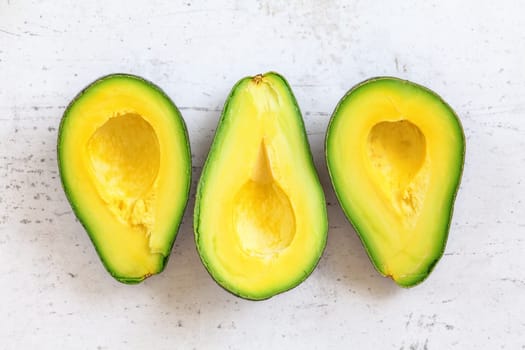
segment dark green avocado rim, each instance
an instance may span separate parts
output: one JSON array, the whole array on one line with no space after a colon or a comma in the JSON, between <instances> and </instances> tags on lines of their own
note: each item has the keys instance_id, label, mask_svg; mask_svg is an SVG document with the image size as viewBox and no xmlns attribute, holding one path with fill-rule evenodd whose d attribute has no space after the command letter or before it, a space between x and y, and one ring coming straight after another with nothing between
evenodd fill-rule
<instances>
[{"instance_id":1,"label":"dark green avocado rim","mask_svg":"<svg viewBox=\"0 0 525 350\"><path fill-rule=\"evenodd\" d=\"M438 254L436 259L430 264L425 274L412 275L415 276L408 282L404 283L394 280L395 283L401 287L408 288L415 286L421 283L430 275L437 263L442 257L445 250L451 223L455 201L459 188L463 172L465 159L466 143L465 133L459 118L450 105L438 94L429 88L413 82L390 76L378 76L363 81L353 86L339 101L329 121L325 138L325 151L326 163L331 183L339 203L347 219L354 229L375 269L383 276L388 277L380 269L376 262L372 253L366 243L362 231L356 221L352 219L352 215L343 203L342 195L338 192L335 179L330 167L329 146L328 146L333 122L337 116L340 108L351 95L362 87L375 82L387 80L402 84L408 84L424 91L435 97L439 101L448 109L451 117L455 118L461 137L462 143L461 162L454 186L455 190L452 193L446 225L446 230L441 250Z\"/></svg>"},{"instance_id":2,"label":"dark green avocado rim","mask_svg":"<svg viewBox=\"0 0 525 350\"><path fill-rule=\"evenodd\" d=\"M248 76L241 79L232 87L231 91L226 100L217 125L212 143L201 173L197 188L195 201L194 218L194 235L197 251L202 262L208 273L217 284L225 290L233 295L247 300L256 301L266 300L277 295L288 291L296 287L306 280L316 268L323 255L327 242L328 224L325 195L314 163L310 145L307 136L303 118L298 104L289 84L285 78L277 72L271 71L254 76ZM213 268L205 259L199 243L199 232L200 204L208 166L213 160L214 152L213 147L225 119L225 115L229 108L229 104L236 93L239 86L247 80L251 80L260 76L266 77L271 75L277 77L284 84L296 111L295 115L298 116L298 122L301 128L303 143L308 154L310 170L314 173L319 191L325 203L325 210L323 211L325 227L323 239L320 243L319 256L309 269L305 270L303 275L299 279L283 289L279 288L275 288L268 293L263 294L260 296L245 294L240 291L236 290L234 286L216 276Z\"/></svg>"},{"instance_id":3,"label":"dark green avocado rim","mask_svg":"<svg viewBox=\"0 0 525 350\"><path fill-rule=\"evenodd\" d=\"M113 278L125 284L137 284L143 281L152 275L161 273L164 269L169 259L170 254L176 239L188 201L191 184L192 171L191 160L191 153L187 128L184 120L179 110L175 104L162 89L152 82L139 76L125 73L114 73L100 77L81 90L71 101L66 108L62 116L59 127L57 138L57 164L60 176L61 183L69 203L75 215L87 233L104 267ZM103 82L116 78L122 78L134 80L144 83L150 88L158 92L162 98L164 98L172 108L174 114L179 118L180 124L185 140L187 157L189 164L187 175L188 179L185 193L184 206L178 217L174 215L175 218L173 227L175 232L169 248L163 259L159 270L154 273L138 277L132 277L120 276L115 273L101 254L96 242L92 235L87 223L70 194L69 186L66 182L62 173L61 148L62 134L64 131L64 126L70 111L80 97L81 97L93 87Z\"/></svg>"}]
</instances>

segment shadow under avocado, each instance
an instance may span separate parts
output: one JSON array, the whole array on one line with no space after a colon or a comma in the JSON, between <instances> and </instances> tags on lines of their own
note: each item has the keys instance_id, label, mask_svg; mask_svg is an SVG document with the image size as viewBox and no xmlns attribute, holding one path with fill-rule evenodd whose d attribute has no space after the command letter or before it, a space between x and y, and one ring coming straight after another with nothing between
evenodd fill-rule
<instances>
[{"instance_id":1,"label":"shadow under avocado","mask_svg":"<svg viewBox=\"0 0 525 350\"><path fill-rule=\"evenodd\" d=\"M322 185L326 194L329 228L327 246L319 267L323 274L327 274L336 282L346 283L349 293L357 293L363 296L384 298L393 296L403 290L390 279L383 277L374 267L367 254L357 234L342 210L334 193L326 167L323 160L322 164L316 163Z\"/></svg>"}]
</instances>

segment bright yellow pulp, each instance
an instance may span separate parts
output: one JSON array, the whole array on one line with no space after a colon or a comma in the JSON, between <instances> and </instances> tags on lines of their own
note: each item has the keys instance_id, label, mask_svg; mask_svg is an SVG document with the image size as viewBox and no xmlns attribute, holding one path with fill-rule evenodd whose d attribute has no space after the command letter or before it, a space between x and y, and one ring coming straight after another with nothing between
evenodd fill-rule
<instances>
[{"instance_id":1,"label":"bright yellow pulp","mask_svg":"<svg viewBox=\"0 0 525 350\"><path fill-rule=\"evenodd\" d=\"M169 252L176 229L174 222L185 206L185 191L189 178L189 161L186 154L185 137L170 105L159 92L140 82L123 78L114 78L93 87L78 98L68 115L62 130L61 161L66 187L73 205L78 208L80 218L88 231L108 269L117 276L125 278L140 278L157 272L162 268L163 260Z\"/></svg>"},{"instance_id":2,"label":"bright yellow pulp","mask_svg":"<svg viewBox=\"0 0 525 350\"><path fill-rule=\"evenodd\" d=\"M329 140L329 147L332 177L337 184L338 192L345 208L351 214L353 222L359 230L376 265L386 275L390 275L396 280L410 279L414 276L426 274L429 266L441 253L446 236L451 202L458 173L463 142L456 120L449 117L450 111L440 100L431 94L400 83L394 84L380 81L360 88L336 112L340 117L334 119Z\"/></svg>"},{"instance_id":3,"label":"bright yellow pulp","mask_svg":"<svg viewBox=\"0 0 525 350\"><path fill-rule=\"evenodd\" d=\"M208 267L212 269L217 279L242 295L254 298L270 295L272 290L284 290L303 276L313 268L324 246L326 227L326 212L324 198L310 163L309 152L294 104L285 86L273 76L258 76L251 80L246 80L236 87L235 93L229 102L223 124L216 137L203 179L203 185L199 221L199 248Z\"/></svg>"}]
</instances>

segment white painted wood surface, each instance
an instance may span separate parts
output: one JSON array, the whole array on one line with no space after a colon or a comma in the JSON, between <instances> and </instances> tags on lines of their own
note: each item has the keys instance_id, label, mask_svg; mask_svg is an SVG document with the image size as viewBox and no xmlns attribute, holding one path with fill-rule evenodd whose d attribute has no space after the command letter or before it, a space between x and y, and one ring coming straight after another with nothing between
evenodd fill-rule
<instances>
[{"instance_id":1,"label":"white painted wood surface","mask_svg":"<svg viewBox=\"0 0 525 350\"><path fill-rule=\"evenodd\" d=\"M525 32L525 4L522 0L360 1L142 1L0 1L0 348L5 349L269 349L525 349ZM111 72L127 72L144 76L161 86L180 108L189 128L196 184L225 98L238 78L274 69L288 78L302 109L316 164L327 195L330 225L328 245L319 266L309 279L293 290L263 302L244 301L225 292L207 275L194 248L191 199L166 271L135 287L115 282L104 270L85 232L75 218L60 186L56 161L57 128L66 104L89 82ZM401 289L375 272L360 243L335 200L324 162L323 147L325 128L336 103L353 84L376 75L394 75L421 83L440 93L459 113L467 138L466 164L445 254L428 280L411 290Z\"/></svg>"}]
</instances>

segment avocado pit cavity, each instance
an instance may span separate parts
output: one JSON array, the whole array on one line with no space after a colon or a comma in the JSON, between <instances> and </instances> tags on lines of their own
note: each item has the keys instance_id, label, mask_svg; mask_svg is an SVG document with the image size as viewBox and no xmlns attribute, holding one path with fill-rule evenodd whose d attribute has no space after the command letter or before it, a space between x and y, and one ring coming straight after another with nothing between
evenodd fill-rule
<instances>
[{"instance_id":1,"label":"avocado pit cavity","mask_svg":"<svg viewBox=\"0 0 525 350\"><path fill-rule=\"evenodd\" d=\"M428 159L426 149L426 139L420 129L414 124L407 120L387 121L380 122L373 126L368 136L367 146L368 154L373 170L378 176L381 187L395 209L404 219L405 223L409 225L413 222L412 218L419 213L428 181Z\"/></svg>"},{"instance_id":2,"label":"avocado pit cavity","mask_svg":"<svg viewBox=\"0 0 525 350\"><path fill-rule=\"evenodd\" d=\"M245 252L251 255L264 256L273 255L287 248L291 243L294 237L296 229L294 210L287 195L273 177L270 163L264 142L262 140L251 178L242 185L235 197L234 212L233 220L241 247Z\"/></svg>"},{"instance_id":3,"label":"avocado pit cavity","mask_svg":"<svg viewBox=\"0 0 525 350\"><path fill-rule=\"evenodd\" d=\"M151 125L140 115L133 113L126 113L109 119L102 126L97 129L88 141L87 149L93 172L93 179L100 196L108 205L111 211L122 221L130 225L141 225L148 227L152 225L153 217L152 199L155 182L159 171L160 157L160 148L157 136Z\"/></svg>"}]
</instances>

